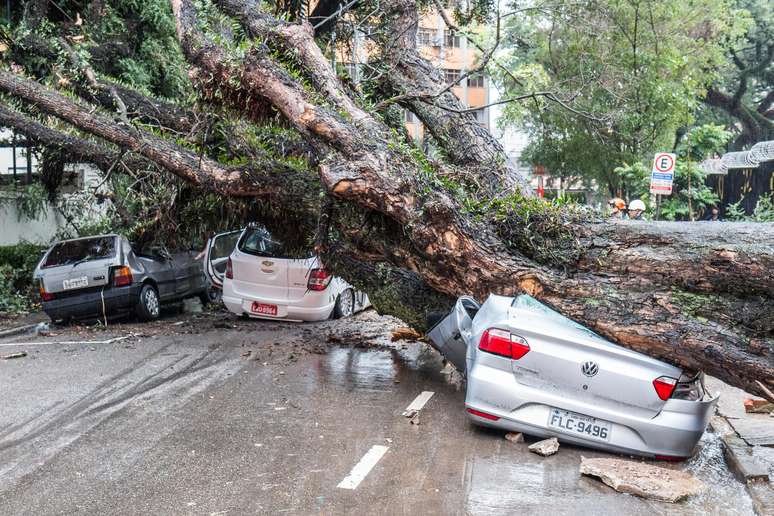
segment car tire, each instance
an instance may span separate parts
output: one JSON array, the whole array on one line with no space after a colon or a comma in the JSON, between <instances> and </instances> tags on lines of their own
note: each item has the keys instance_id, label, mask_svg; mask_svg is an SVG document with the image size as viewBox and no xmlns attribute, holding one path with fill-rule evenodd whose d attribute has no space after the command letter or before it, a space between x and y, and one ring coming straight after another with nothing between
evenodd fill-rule
<instances>
[{"instance_id":1,"label":"car tire","mask_svg":"<svg viewBox=\"0 0 774 516\"><path fill-rule=\"evenodd\" d=\"M354 313L354 291L350 288L348 288L343 291L337 297L334 307L333 314L334 318L337 319L350 316Z\"/></svg>"},{"instance_id":2,"label":"car tire","mask_svg":"<svg viewBox=\"0 0 774 516\"><path fill-rule=\"evenodd\" d=\"M138 302L136 306L136 312L139 319L143 321L149 321L157 319L160 315L161 309L158 292L154 286L149 284L144 284L140 292Z\"/></svg>"}]
</instances>

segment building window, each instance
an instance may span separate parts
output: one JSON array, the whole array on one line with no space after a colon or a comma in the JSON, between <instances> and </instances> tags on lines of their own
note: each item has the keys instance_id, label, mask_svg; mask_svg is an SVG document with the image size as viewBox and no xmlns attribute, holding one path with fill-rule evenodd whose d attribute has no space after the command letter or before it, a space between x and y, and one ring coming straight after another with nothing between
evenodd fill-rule
<instances>
[{"instance_id":1,"label":"building window","mask_svg":"<svg viewBox=\"0 0 774 516\"><path fill-rule=\"evenodd\" d=\"M461 76L461 71L458 69L444 69L444 78L447 84L452 83L456 83L460 80Z\"/></svg>"},{"instance_id":2,"label":"building window","mask_svg":"<svg viewBox=\"0 0 774 516\"><path fill-rule=\"evenodd\" d=\"M470 75L467 79L467 83L468 87L484 87L484 78L483 74L477 73Z\"/></svg>"},{"instance_id":3,"label":"building window","mask_svg":"<svg viewBox=\"0 0 774 516\"><path fill-rule=\"evenodd\" d=\"M435 30L427 28L420 27L417 32L417 44L420 46L433 46L434 42L435 34Z\"/></svg>"},{"instance_id":4,"label":"building window","mask_svg":"<svg viewBox=\"0 0 774 516\"><path fill-rule=\"evenodd\" d=\"M460 48L461 40L460 36L447 29L444 32L444 39L446 47L455 48Z\"/></svg>"},{"instance_id":5,"label":"building window","mask_svg":"<svg viewBox=\"0 0 774 516\"><path fill-rule=\"evenodd\" d=\"M485 109L481 108L483 109L478 109L472 112L477 122L482 125L486 126L488 121L487 118Z\"/></svg>"}]
</instances>

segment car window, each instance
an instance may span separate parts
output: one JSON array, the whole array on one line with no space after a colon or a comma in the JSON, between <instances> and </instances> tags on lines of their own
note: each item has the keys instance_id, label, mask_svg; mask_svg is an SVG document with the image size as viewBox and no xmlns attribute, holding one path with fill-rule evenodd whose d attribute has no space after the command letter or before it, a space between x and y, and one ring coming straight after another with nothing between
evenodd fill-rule
<instances>
[{"instance_id":1,"label":"car window","mask_svg":"<svg viewBox=\"0 0 774 516\"><path fill-rule=\"evenodd\" d=\"M272 237L268 231L262 228L247 228L238 242L237 247L240 251L251 255L289 259L303 259L312 257L313 253L309 250L297 250L288 248L280 242Z\"/></svg>"},{"instance_id":2,"label":"car window","mask_svg":"<svg viewBox=\"0 0 774 516\"><path fill-rule=\"evenodd\" d=\"M42 266L44 268L59 266L115 257L116 253L115 236L108 236L106 237L100 237L59 242L53 246L51 250L48 254Z\"/></svg>"}]
</instances>

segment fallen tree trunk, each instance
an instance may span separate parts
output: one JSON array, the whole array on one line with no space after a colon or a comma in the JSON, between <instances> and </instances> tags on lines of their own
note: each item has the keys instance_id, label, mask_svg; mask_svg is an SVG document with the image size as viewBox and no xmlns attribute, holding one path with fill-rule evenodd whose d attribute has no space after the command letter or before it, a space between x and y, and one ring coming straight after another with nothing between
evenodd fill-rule
<instances>
[{"instance_id":1,"label":"fallen tree trunk","mask_svg":"<svg viewBox=\"0 0 774 516\"><path fill-rule=\"evenodd\" d=\"M515 185L492 190L493 178L508 171L504 166L493 176L466 162L464 152L444 163L429 160L378 117L366 110L358 97L343 86L318 47L308 25L282 22L262 11L259 2L228 0L214 2L244 25L253 42L224 43L228 38L211 38L204 29L211 13L200 13L189 0L172 0L181 46L192 68L190 73L202 94L260 124L268 106L277 111L288 125L304 137L317 156L316 174L289 168L267 157L248 165L228 166L139 128L122 126L121 122L12 73L0 71L0 91L110 143L135 153L189 182L230 195L252 197L293 212L296 218L316 221L318 249L338 274L370 291L378 308L420 326L426 312L447 306L458 295L469 294L481 299L492 293L507 295L528 293L619 344L692 370L701 370L763 397L774 385L774 225L605 223L589 213L547 205L516 190ZM443 145L482 149L496 161L502 150L476 131L454 131L455 111L441 110L449 115ZM410 60L393 55L403 74L422 78L412 88L425 88L434 78L417 55L409 53ZM450 179L461 177L490 186L478 190ZM430 105L423 115L429 123L441 113ZM423 112L421 107L406 99L405 106Z\"/></svg>"}]
</instances>

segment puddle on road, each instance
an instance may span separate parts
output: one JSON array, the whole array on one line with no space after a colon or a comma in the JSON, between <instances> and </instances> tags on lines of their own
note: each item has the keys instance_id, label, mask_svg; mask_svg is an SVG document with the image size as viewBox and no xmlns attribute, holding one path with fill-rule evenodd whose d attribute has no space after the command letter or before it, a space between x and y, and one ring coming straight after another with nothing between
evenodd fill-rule
<instances>
[{"instance_id":1,"label":"puddle on road","mask_svg":"<svg viewBox=\"0 0 774 516\"><path fill-rule=\"evenodd\" d=\"M375 391L390 391L395 389L396 380L400 382L406 381L427 383L443 382L446 377L440 374L442 363L440 356L422 343L411 343L399 345L389 349L373 349L367 350L345 347L332 347L320 364L315 380L321 384L331 384L347 386L348 390Z\"/></svg>"}]
</instances>

